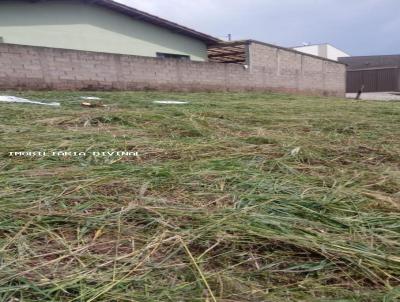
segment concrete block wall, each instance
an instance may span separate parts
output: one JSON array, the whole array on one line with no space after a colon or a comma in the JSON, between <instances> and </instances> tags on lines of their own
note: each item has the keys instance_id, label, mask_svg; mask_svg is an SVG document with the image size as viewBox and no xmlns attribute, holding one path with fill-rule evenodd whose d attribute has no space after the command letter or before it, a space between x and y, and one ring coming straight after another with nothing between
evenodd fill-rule
<instances>
[{"instance_id":1,"label":"concrete block wall","mask_svg":"<svg viewBox=\"0 0 400 302\"><path fill-rule=\"evenodd\" d=\"M249 58L251 68L255 74L261 78L265 76L264 84L278 91L299 92L304 93L331 96L344 96L346 87L346 66L333 61L305 54L295 51L262 43L253 42L249 46Z\"/></svg>"},{"instance_id":2,"label":"concrete block wall","mask_svg":"<svg viewBox=\"0 0 400 302\"><path fill-rule=\"evenodd\" d=\"M248 70L243 65L202 62L196 62L102 53L61 49L5 44L0 44L0 89L63 90L136 90L147 89L181 91L277 91L301 93L313 95L325 95L344 96L345 90L345 65L326 61L291 51L253 43L248 46L250 63Z\"/></svg>"}]
</instances>

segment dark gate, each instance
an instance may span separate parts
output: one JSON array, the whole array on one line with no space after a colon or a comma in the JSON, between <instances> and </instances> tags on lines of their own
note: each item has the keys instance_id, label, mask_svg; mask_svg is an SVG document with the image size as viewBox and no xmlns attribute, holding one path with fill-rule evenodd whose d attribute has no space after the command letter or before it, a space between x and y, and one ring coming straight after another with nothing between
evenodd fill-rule
<instances>
[{"instance_id":1,"label":"dark gate","mask_svg":"<svg viewBox=\"0 0 400 302\"><path fill-rule=\"evenodd\" d=\"M347 93L355 93L359 91L364 84L364 92L379 92L398 91L399 79L399 68L386 68L384 69L373 69L367 70L347 71Z\"/></svg>"}]
</instances>

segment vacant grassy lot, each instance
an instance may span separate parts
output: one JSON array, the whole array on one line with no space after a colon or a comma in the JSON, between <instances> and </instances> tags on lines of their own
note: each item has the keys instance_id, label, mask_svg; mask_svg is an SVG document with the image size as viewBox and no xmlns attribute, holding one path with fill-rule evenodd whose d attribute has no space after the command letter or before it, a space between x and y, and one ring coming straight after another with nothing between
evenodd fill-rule
<instances>
[{"instance_id":1,"label":"vacant grassy lot","mask_svg":"<svg viewBox=\"0 0 400 302\"><path fill-rule=\"evenodd\" d=\"M188 301L235 302L254 301L376 301L393 302L400 300L400 103L364 102L270 94L168 94L149 92L131 93L97 93L109 107L94 109L80 108L80 93L25 93L19 95L37 100L61 101L61 108L26 105L0 104L0 302L67 301L85 302L98 301ZM101 151L122 150L139 151L139 158L52 157L38 158L9 158L8 151L55 151ZM188 100L188 105L156 105L152 101L165 99Z\"/></svg>"}]
</instances>

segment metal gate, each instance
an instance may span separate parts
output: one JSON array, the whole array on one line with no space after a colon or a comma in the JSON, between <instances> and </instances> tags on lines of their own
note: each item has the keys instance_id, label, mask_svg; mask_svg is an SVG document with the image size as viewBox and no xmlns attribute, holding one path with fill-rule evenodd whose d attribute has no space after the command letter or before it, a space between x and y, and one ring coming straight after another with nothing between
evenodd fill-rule
<instances>
[{"instance_id":1,"label":"metal gate","mask_svg":"<svg viewBox=\"0 0 400 302\"><path fill-rule=\"evenodd\" d=\"M363 92L379 92L398 91L400 87L399 86L400 81L399 76L400 72L398 68L387 68L383 69L358 70L354 71L347 71L347 93L353 93L357 92L364 86Z\"/></svg>"}]
</instances>

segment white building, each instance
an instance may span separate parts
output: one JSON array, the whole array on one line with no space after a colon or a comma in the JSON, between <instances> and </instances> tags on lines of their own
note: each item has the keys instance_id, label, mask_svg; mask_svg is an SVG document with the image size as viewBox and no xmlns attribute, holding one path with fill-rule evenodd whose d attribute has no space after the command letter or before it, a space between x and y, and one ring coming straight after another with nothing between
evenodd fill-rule
<instances>
[{"instance_id":1,"label":"white building","mask_svg":"<svg viewBox=\"0 0 400 302\"><path fill-rule=\"evenodd\" d=\"M350 57L350 55L339 49L329 44L316 44L312 45L307 45L296 47L293 48L293 49L304 53L322 57L333 60L338 61L339 56L340 57Z\"/></svg>"}]
</instances>

